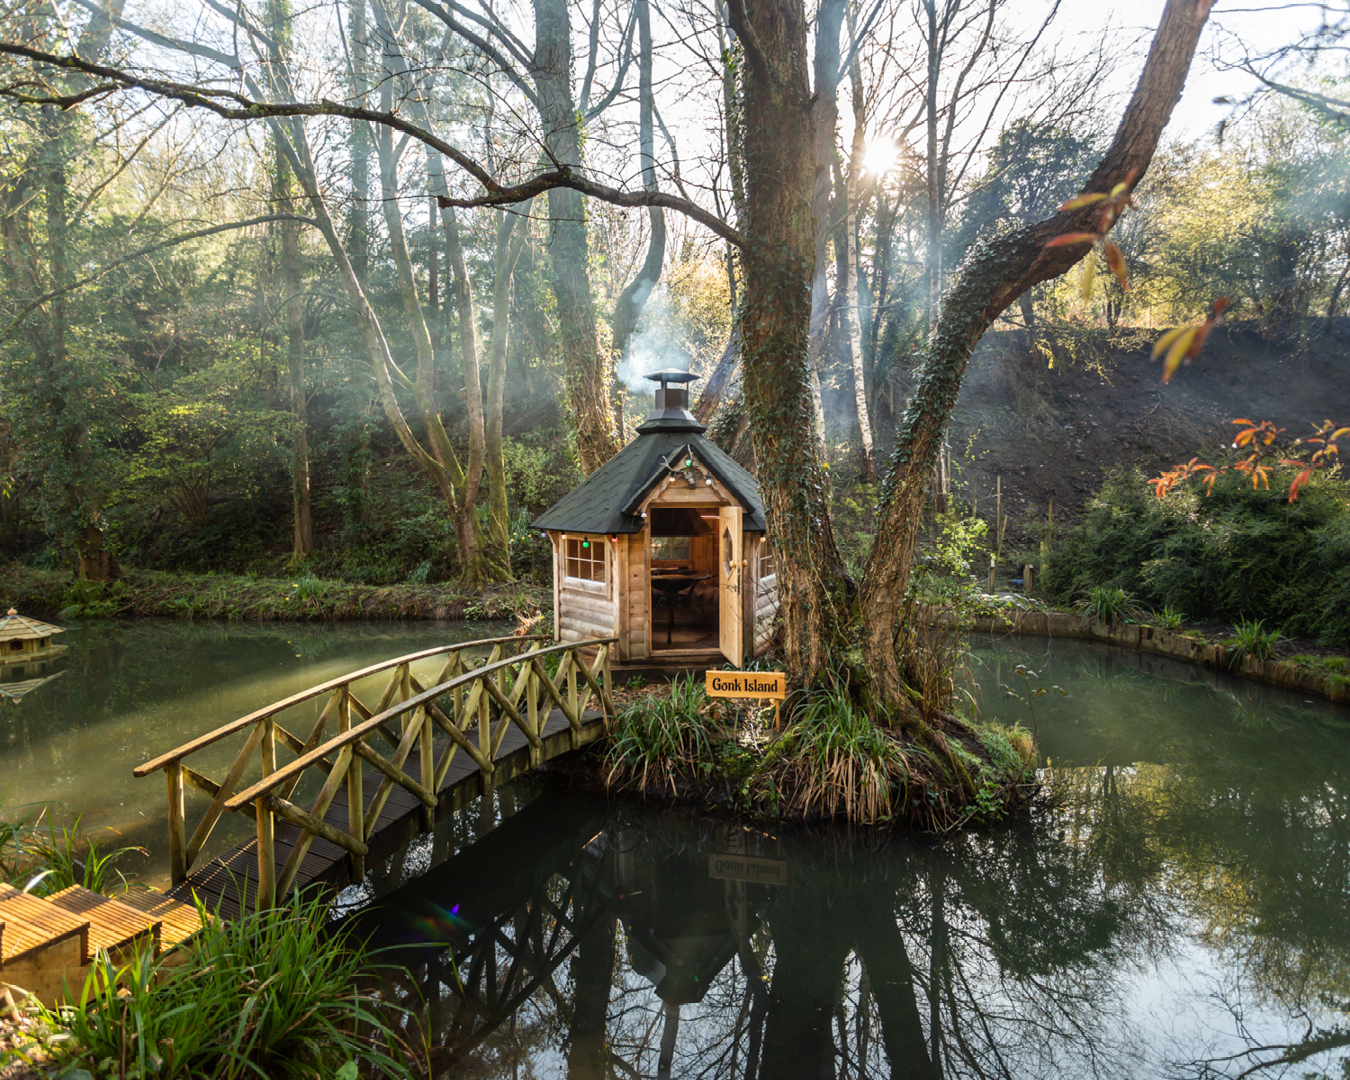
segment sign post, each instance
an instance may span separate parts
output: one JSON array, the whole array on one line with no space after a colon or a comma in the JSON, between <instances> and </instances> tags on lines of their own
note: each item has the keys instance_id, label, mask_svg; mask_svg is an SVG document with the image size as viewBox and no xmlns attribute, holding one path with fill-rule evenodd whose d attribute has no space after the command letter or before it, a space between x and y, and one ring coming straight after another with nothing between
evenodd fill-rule
<instances>
[{"instance_id":1,"label":"sign post","mask_svg":"<svg viewBox=\"0 0 1350 1080\"><path fill-rule=\"evenodd\" d=\"M775 705L775 731L779 727L781 703L786 697L786 682L784 672L757 672L710 670L705 673L707 695L713 699L714 721L716 717L716 699L721 698L774 700Z\"/></svg>"}]
</instances>

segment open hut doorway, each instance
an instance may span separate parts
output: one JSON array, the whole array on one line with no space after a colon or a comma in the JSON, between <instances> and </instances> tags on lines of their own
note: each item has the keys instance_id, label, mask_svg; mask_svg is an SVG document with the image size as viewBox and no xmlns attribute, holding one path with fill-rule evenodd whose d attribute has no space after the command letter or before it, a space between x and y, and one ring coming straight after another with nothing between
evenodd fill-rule
<instances>
[{"instance_id":1,"label":"open hut doorway","mask_svg":"<svg viewBox=\"0 0 1350 1080\"><path fill-rule=\"evenodd\" d=\"M652 651L718 651L720 642L719 549L719 505L650 506L649 510L651 623Z\"/></svg>"}]
</instances>

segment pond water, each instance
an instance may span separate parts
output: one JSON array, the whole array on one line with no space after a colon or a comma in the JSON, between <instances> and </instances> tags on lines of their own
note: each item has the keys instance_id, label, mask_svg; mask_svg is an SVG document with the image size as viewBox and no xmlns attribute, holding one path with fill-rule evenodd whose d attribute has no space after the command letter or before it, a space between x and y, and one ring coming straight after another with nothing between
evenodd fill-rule
<instances>
[{"instance_id":1,"label":"pond water","mask_svg":"<svg viewBox=\"0 0 1350 1080\"><path fill-rule=\"evenodd\" d=\"M1063 1077L1231 1077L1270 1062L1258 1075L1343 1076L1350 983L1350 710L1165 660L1071 642L979 641L970 665L982 713L1038 729L1049 799L1007 825L924 842L828 828L765 830L641 804L595 800L539 779L513 785L450 819L341 898L378 945L398 945L388 982L425 1028L433 1070L441 1077ZM162 780L131 778L134 764L288 693L362 665L444 642L492 636L504 628L480 624L217 625L144 621L72 628L61 677L0 710L0 783L9 807L54 800L151 851L130 873L161 880L166 862Z\"/></svg>"},{"instance_id":2,"label":"pond water","mask_svg":"<svg viewBox=\"0 0 1350 1080\"><path fill-rule=\"evenodd\" d=\"M345 899L358 905L416 873L354 918L397 963L387 986L419 1018L436 1076L612 1078L1091 1077L1343 1076L1350 990L1350 711L1175 663L1103 648L1042 641L980 642L972 664L984 713L1032 724L1026 685L1048 687L1034 704L1051 799L1010 824L925 843L833 829L756 829L638 803L609 803L546 787L514 788L439 831Z\"/></svg>"},{"instance_id":3,"label":"pond water","mask_svg":"<svg viewBox=\"0 0 1350 1080\"><path fill-rule=\"evenodd\" d=\"M325 680L400 655L443 644L511 634L510 624L475 622L245 624L146 620L92 622L73 626L57 640L70 650L50 666L58 676L14 702L0 699L0 803L10 818L33 806L58 803L106 846L142 845L150 852L147 860L127 862L127 872L152 884L164 885L168 874L166 795L162 774L136 780L133 767L252 711ZM193 757L197 770L219 780L243 743L236 737ZM203 853L207 858L251 833L252 822L237 815L226 815ZM208 800L199 792L188 790L188 820L196 822ZM436 674L435 659L414 665L414 674ZM322 705L317 703L297 717L308 726Z\"/></svg>"}]
</instances>

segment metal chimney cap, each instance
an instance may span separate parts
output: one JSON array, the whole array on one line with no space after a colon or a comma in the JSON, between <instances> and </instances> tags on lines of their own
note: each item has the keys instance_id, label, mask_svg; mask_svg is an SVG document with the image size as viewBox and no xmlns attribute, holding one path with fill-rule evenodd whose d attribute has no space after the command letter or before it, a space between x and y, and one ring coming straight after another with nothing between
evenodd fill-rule
<instances>
[{"instance_id":1,"label":"metal chimney cap","mask_svg":"<svg viewBox=\"0 0 1350 1080\"><path fill-rule=\"evenodd\" d=\"M647 374L643 377L650 381L662 383L689 383L700 377L690 372L671 369Z\"/></svg>"}]
</instances>

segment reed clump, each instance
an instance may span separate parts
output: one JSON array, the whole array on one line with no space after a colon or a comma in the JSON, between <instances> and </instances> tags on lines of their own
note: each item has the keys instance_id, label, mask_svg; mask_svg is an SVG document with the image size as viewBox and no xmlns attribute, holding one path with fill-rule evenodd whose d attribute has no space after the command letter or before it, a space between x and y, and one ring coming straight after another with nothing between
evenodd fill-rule
<instances>
[{"instance_id":1,"label":"reed clump","mask_svg":"<svg viewBox=\"0 0 1350 1080\"><path fill-rule=\"evenodd\" d=\"M127 889L126 878L117 864L130 854L146 855L145 849L134 846L118 846L85 830L81 816L71 815L58 805L37 808L21 807L12 812L6 812L4 795L0 793L0 880L38 896L48 896L75 885L108 895Z\"/></svg>"},{"instance_id":2,"label":"reed clump","mask_svg":"<svg viewBox=\"0 0 1350 1080\"><path fill-rule=\"evenodd\" d=\"M234 923L211 921L178 954L156 959L147 949L120 967L102 955L78 996L78 1004L42 1015L45 1027L54 1033L43 1049L67 1077L83 1070L87 1075L125 1080L186 1080L264 1078L271 1080L325 1080L369 1075L410 1076L411 1055L398 1040L386 1003L356 989L369 964L362 944L346 933L327 928L327 905L321 897L295 895L285 904Z\"/></svg>"},{"instance_id":3,"label":"reed clump","mask_svg":"<svg viewBox=\"0 0 1350 1080\"><path fill-rule=\"evenodd\" d=\"M720 703L716 721L701 684L689 677L672 682L668 694L640 698L618 713L599 777L604 787L649 797L693 800L759 818L797 820L839 820L864 825L900 824L941 832L975 821L996 819L1018 802L1035 766L1032 734L1019 727L1005 728L946 717L941 727L924 723L910 729L876 724L842 677L832 685L799 692L784 703L782 731L772 727L773 710ZM935 661L930 673L944 667Z\"/></svg>"},{"instance_id":4,"label":"reed clump","mask_svg":"<svg viewBox=\"0 0 1350 1080\"><path fill-rule=\"evenodd\" d=\"M616 715L604 761L604 782L607 787L640 791L664 791L677 795L682 781L694 781L710 772L727 733L708 713L705 688L692 675L671 681L668 695L641 699L628 705Z\"/></svg>"}]
</instances>

